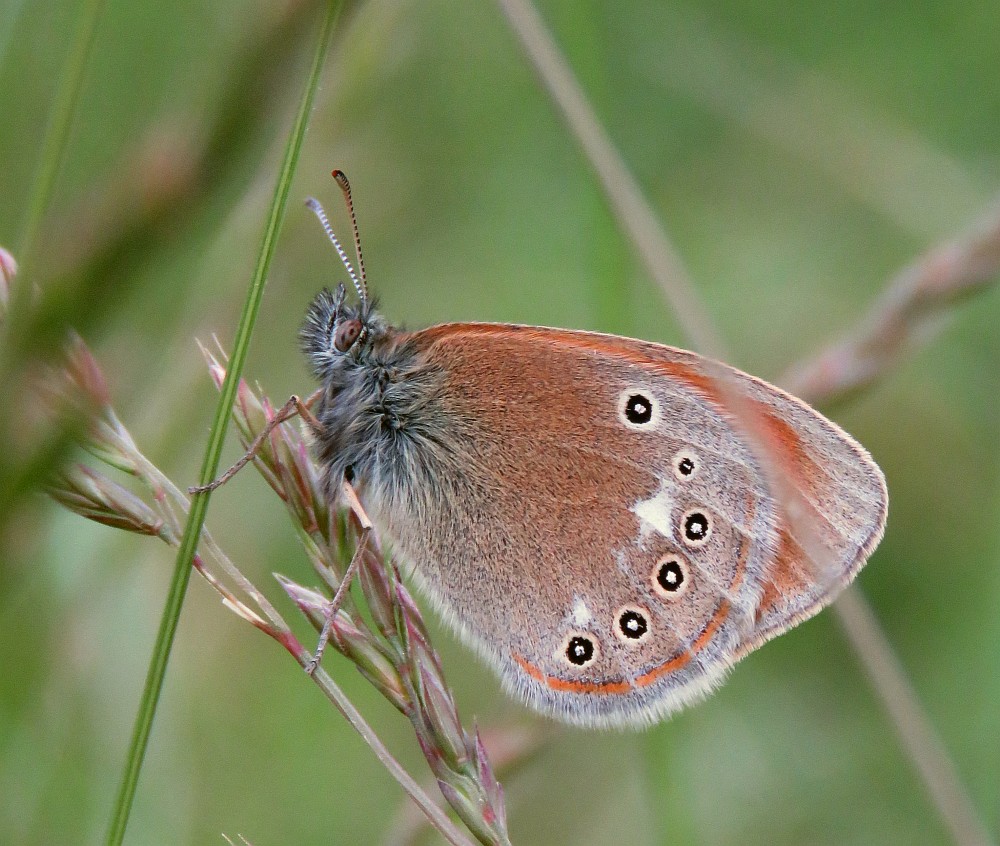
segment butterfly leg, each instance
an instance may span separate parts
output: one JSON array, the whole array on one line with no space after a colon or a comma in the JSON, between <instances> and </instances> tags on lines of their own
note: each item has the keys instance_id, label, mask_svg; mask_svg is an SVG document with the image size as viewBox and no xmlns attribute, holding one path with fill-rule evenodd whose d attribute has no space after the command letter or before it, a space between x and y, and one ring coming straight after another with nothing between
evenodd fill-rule
<instances>
[{"instance_id":1,"label":"butterfly leg","mask_svg":"<svg viewBox=\"0 0 1000 846\"><path fill-rule=\"evenodd\" d=\"M213 490L226 483L254 458L266 439L276 427L297 414L302 418L316 436L323 432L323 426L310 410L311 405L320 397L321 391L317 390L304 401L296 395L292 396L267 423L251 444L243 456L220 476L207 484L188 488L190 495Z\"/></svg>"},{"instance_id":2,"label":"butterfly leg","mask_svg":"<svg viewBox=\"0 0 1000 846\"><path fill-rule=\"evenodd\" d=\"M343 484L343 491L352 510L362 525L356 548L349 565L343 576L334 596L324 609L324 622L315 653L305 668L309 676L313 674L319 665L329 639L334 618L359 567L363 556L367 550L367 542L373 527L371 522L360 503L352 486L345 480Z\"/></svg>"}]
</instances>

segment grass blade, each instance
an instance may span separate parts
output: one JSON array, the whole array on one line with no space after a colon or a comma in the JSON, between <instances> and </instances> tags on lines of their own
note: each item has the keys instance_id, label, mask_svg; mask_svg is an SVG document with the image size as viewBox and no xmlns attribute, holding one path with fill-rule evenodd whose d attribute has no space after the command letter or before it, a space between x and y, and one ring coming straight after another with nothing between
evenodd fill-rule
<instances>
[{"instance_id":1,"label":"grass blade","mask_svg":"<svg viewBox=\"0 0 1000 846\"><path fill-rule=\"evenodd\" d=\"M244 366L266 279L286 207L288 194L332 33L342 3L338 0L329 0L320 28L313 61L297 115L288 140L254 274L236 335L233 351L222 388L200 475L200 484L208 484L216 474L240 375ZM191 570L191 563L205 519L210 491L194 496L177 557L174 572L134 728L124 775L114 809L106 842L111 846L122 843L165 672Z\"/></svg>"}]
</instances>

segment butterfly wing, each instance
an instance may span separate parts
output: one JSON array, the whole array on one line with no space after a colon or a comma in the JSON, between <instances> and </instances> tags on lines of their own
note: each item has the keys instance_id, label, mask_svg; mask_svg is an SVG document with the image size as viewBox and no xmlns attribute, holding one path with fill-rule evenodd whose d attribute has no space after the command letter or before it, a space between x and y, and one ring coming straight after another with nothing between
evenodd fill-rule
<instances>
[{"instance_id":1,"label":"butterfly wing","mask_svg":"<svg viewBox=\"0 0 1000 846\"><path fill-rule=\"evenodd\" d=\"M591 333L493 324L448 324L405 336L409 352L438 378L432 398L405 423L421 434L393 459L402 472L384 475L371 491L375 514L447 620L497 668L508 687L532 706L571 722L594 725L649 722L704 694L740 656L819 610L855 575L881 537L887 508L883 475L865 451L838 427L801 402L754 378L725 367L763 435L778 478L788 480L813 535L806 544L770 488L757 453L745 443L714 377L722 367L672 347ZM806 555L818 542L825 551L820 569Z\"/></svg>"}]
</instances>

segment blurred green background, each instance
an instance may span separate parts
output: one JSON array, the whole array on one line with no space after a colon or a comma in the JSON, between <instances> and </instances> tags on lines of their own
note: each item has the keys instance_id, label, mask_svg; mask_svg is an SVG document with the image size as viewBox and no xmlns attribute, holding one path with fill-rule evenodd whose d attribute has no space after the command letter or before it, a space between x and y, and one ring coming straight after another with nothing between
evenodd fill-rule
<instances>
[{"instance_id":1,"label":"blurred green background","mask_svg":"<svg viewBox=\"0 0 1000 846\"><path fill-rule=\"evenodd\" d=\"M737 366L769 379L861 319L888 277L926 247L968 226L1000 188L1000 6L996 2L830 3L543 0L539 7L678 247ZM594 181L491 2L351 3L342 14L293 189L246 371L275 399L312 389L295 334L312 292L344 277L334 253L300 199L320 196L344 237L350 233L329 170L340 166L352 177L370 281L389 317L413 326L458 319L513 321L612 331L684 346L686 338L619 234ZM107 1L32 279L83 292L68 311L106 369L118 410L146 453L183 486L195 481L216 399L194 342L214 334L231 344L317 24L314 4L188 0L156 4ZM509 701L489 673L443 630L435 637L467 725L535 725L547 742L504 780L515 844L849 844L950 842L833 615L826 612L744 660L712 699L643 734L558 729ZM1000 823L1000 294L996 287L958 307L931 341L871 391L828 412L868 447L885 470L891 494L888 533L860 580L994 838ZM103 838L174 557L164 545L85 522L32 492L9 514L0 570L0 844L94 843ZM221 832L264 845L381 842L404 800L398 787L284 652L232 616L197 578L193 579L126 842L132 844L222 843ZM0 5L0 245L16 249L53 99L79 13L79 3L8 0ZM271 570L314 583L283 512L263 482L248 471L213 498L208 524L237 563L268 589ZM331 655L330 668L395 752L423 780L427 771L408 726L343 660Z\"/></svg>"}]
</instances>

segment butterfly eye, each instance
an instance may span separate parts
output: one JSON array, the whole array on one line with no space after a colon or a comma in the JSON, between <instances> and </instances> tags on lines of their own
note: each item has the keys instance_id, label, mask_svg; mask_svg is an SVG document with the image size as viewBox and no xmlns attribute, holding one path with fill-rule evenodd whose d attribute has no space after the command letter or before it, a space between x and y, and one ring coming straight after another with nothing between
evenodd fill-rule
<instances>
[{"instance_id":1,"label":"butterfly eye","mask_svg":"<svg viewBox=\"0 0 1000 846\"><path fill-rule=\"evenodd\" d=\"M362 324L360 320L356 319L351 319L340 324L335 331L333 347L340 352L346 352L354 345L361 333L362 329Z\"/></svg>"},{"instance_id":2,"label":"butterfly eye","mask_svg":"<svg viewBox=\"0 0 1000 846\"><path fill-rule=\"evenodd\" d=\"M643 609L633 606L625 606L616 613L615 633L623 642L634 643L645 639L649 633L649 623L647 615Z\"/></svg>"},{"instance_id":3,"label":"butterfly eye","mask_svg":"<svg viewBox=\"0 0 1000 846\"><path fill-rule=\"evenodd\" d=\"M660 408L658 402L651 392L638 388L630 388L620 393L618 405L619 419L628 427L634 429L646 429L655 427L660 417Z\"/></svg>"},{"instance_id":4,"label":"butterfly eye","mask_svg":"<svg viewBox=\"0 0 1000 846\"><path fill-rule=\"evenodd\" d=\"M598 654L598 648L593 639L583 634L571 634L564 643L561 652L563 658L574 667L581 668L591 664L596 658Z\"/></svg>"},{"instance_id":5,"label":"butterfly eye","mask_svg":"<svg viewBox=\"0 0 1000 846\"><path fill-rule=\"evenodd\" d=\"M669 554L660 558L654 567L652 574L652 586L655 593L666 599L674 599L680 596L686 591L689 579L687 562L680 556L676 554Z\"/></svg>"},{"instance_id":6,"label":"butterfly eye","mask_svg":"<svg viewBox=\"0 0 1000 846\"><path fill-rule=\"evenodd\" d=\"M690 546L700 546L708 540L712 530L712 521L710 516L704 511L696 509L686 512L683 516L681 522L684 541Z\"/></svg>"},{"instance_id":7,"label":"butterfly eye","mask_svg":"<svg viewBox=\"0 0 1000 846\"><path fill-rule=\"evenodd\" d=\"M698 468L698 462L694 453L689 450L681 450L675 455L673 464L675 474L679 480L684 480L693 476L696 472Z\"/></svg>"}]
</instances>

